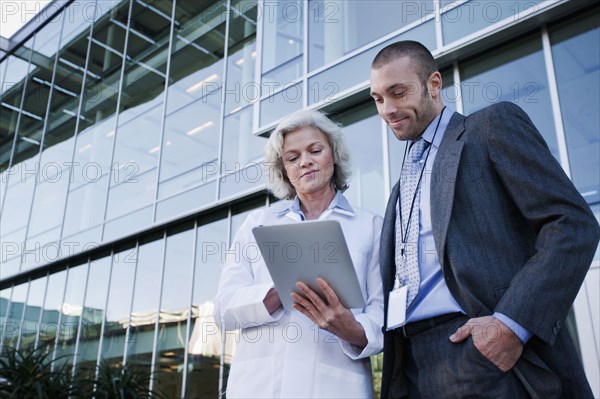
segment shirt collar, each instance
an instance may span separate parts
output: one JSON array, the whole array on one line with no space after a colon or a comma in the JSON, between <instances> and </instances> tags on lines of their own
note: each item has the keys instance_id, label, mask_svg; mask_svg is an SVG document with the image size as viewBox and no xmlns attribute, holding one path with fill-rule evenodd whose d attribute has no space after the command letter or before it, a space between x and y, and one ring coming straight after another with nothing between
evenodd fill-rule
<instances>
[{"instance_id":1,"label":"shirt collar","mask_svg":"<svg viewBox=\"0 0 600 399\"><path fill-rule=\"evenodd\" d=\"M454 111L446 107L445 110L432 121L425 130L422 136L426 141L433 144L438 149L444 135L445 131L454 112ZM435 133L438 121L441 118L438 129L437 134Z\"/></svg>"},{"instance_id":2,"label":"shirt collar","mask_svg":"<svg viewBox=\"0 0 600 399\"><path fill-rule=\"evenodd\" d=\"M337 190L335 195L328 208L323 213L330 211L349 216L354 216L354 211L350 204L346 198L340 190ZM275 213L279 216L282 216L291 213L291 217L295 219L300 217L300 220L305 220L304 215L300 207L300 202L298 197L296 196L289 206Z\"/></svg>"}]
</instances>

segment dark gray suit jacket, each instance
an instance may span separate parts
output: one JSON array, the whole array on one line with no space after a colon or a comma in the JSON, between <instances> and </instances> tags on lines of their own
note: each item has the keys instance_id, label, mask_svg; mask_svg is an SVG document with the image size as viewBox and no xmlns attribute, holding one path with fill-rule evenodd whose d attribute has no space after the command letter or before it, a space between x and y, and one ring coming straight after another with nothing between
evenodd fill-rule
<instances>
[{"instance_id":1,"label":"dark gray suit jacket","mask_svg":"<svg viewBox=\"0 0 600 399\"><path fill-rule=\"evenodd\" d=\"M485 316L497 311L509 316L533 334L514 370L530 392L543 398L556 397L591 397L591 392L568 333L561 328L590 265L600 237L600 228L588 205L578 192L548 149L542 137L526 114L513 103L498 103L466 117L455 113L451 119L439 148L433 168L431 185L431 217L436 248L448 288L469 317ZM387 315L388 294L392 288L394 279L394 236L395 207L399 191L394 187L387 206L382 234L380 257L385 299L384 306ZM405 384L401 374L400 353L392 334L385 333L382 398L404 396Z\"/></svg>"}]
</instances>

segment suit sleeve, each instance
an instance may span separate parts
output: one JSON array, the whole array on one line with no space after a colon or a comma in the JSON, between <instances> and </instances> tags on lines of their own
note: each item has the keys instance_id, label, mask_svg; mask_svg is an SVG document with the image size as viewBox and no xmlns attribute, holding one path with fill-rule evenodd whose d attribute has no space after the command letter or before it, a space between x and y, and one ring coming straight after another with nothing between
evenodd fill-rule
<instances>
[{"instance_id":1,"label":"suit sleeve","mask_svg":"<svg viewBox=\"0 0 600 399\"><path fill-rule=\"evenodd\" d=\"M546 342L553 343L560 328L560 321L565 319L590 266L600 235L600 228L589 207L551 153L542 137L526 114L517 106L511 103L502 103L492 108L498 112L490 112L486 122L488 155L501 183L526 221L536 233L535 251L515 276L494 310L506 315Z\"/></svg>"}]
</instances>

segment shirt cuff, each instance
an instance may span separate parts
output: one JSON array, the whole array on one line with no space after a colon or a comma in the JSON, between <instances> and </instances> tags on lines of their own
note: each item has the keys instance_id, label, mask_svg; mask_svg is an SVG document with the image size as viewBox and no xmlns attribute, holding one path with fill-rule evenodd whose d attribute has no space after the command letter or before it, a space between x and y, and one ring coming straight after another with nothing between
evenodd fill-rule
<instances>
[{"instance_id":1,"label":"shirt cuff","mask_svg":"<svg viewBox=\"0 0 600 399\"><path fill-rule=\"evenodd\" d=\"M493 317L499 320L503 323L515 333L525 345L532 336L530 332L518 323L507 316L503 314L498 312L494 312Z\"/></svg>"}]
</instances>

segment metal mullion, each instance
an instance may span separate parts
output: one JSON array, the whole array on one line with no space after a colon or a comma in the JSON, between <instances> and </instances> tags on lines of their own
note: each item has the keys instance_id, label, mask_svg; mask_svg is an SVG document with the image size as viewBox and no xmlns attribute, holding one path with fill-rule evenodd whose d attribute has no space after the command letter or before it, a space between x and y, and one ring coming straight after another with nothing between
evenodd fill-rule
<instances>
[{"instance_id":1,"label":"metal mullion","mask_svg":"<svg viewBox=\"0 0 600 399\"><path fill-rule=\"evenodd\" d=\"M104 235L106 223L104 223L106 219L108 210L108 201L111 188L111 181L113 173L113 166L117 136L119 132L118 125L120 114L120 108L123 90L122 89L127 57L129 34L129 29L127 29L125 33L124 46L124 55L122 59L121 71L120 71L116 109L114 128L115 133L112 138L111 159L109 169L108 180L106 184L107 186L105 197L104 209L102 221L103 221L101 229L101 240L104 240ZM132 4L133 0L129 0L129 6L127 24L128 28L131 24Z\"/></svg>"},{"instance_id":2,"label":"metal mullion","mask_svg":"<svg viewBox=\"0 0 600 399\"><path fill-rule=\"evenodd\" d=\"M125 334L125 338L122 363L124 367L126 364L128 351L131 326L131 317L133 309L133 302L134 304L136 282L138 274L139 258L139 238L136 242L135 250L136 256L133 283L130 305L129 311L127 328Z\"/></svg>"},{"instance_id":3,"label":"metal mullion","mask_svg":"<svg viewBox=\"0 0 600 399\"><path fill-rule=\"evenodd\" d=\"M309 7L308 0L303 0L303 7L304 5L303 14L303 66L302 81L304 98L303 99L303 107L307 108L309 104L308 101L308 75L309 63L308 65L309 49L308 32L309 26L308 21L310 12Z\"/></svg>"},{"instance_id":4,"label":"metal mullion","mask_svg":"<svg viewBox=\"0 0 600 399\"><path fill-rule=\"evenodd\" d=\"M47 299L49 280L49 275L50 274L46 273L43 278L45 278L46 282L44 291L44 295L41 309L40 314L38 320L38 328L36 334L36 338L34 342L34 350L36 350L39 344L39 342L42 326L42 317L44 312L46 297Z\"/></svg>"},{"instance_id":5,"label":"metal mullion","mask_svg":"<svg viewBox=\"0 0 600 399\"><path fill-rule=\"evenodd\" d=\"M60 335L62 330L61 327L62 318L63 314L62 309L62 305L59 314L55 339L54 342L54 348L52 352L52 360L51 371L54 371L56 356L57 348ZM61 300L61 305L64 301L69 281L69 277L71 266L69 265L66 270L65 281L63 292Z\"/></svg>"},{"instance_id":6,"label":"metal mullion","mask_svg":"<svg viewBox=\"0 0 600 399\"><path fill-rule=\"evenodd\" d=\"M44 149L46 132L47 134L48 122L54 89L58 59L58 55L61 47L62 34L64 29L64 17L60 30L60 34L56 53L54 57L54 61L52 74L51 85L47 102L42 131L42 135L40 139L40 146L38 154L38 158L32 196L30 206L29 212L25 229L24 247L21 256L21 261L19 267L19 271L21 271L23 264L24 256L26 252L27 242L32 218L33 206L35 202L37 189L39 182L39 178L42 155ZM32 55L35 47L34 45L32 49ZM36 36L42 31L38 31Z\"/></svg>"},{"instance_id":7,"label":"metal mullion","mask_svg":"<svg viewBox=\"0 0 600 399\"><path fill-rule=\"evenodd\" d=\"M90 28L88 40L88 46L86 52L86 59L83 71L83 76L80 93L80 99L76 116L76 121L74 135L73 150L71 155L70 172L74 172L72 167L74 162L79 132L81 113L82 110L85 92L85 88L88 72L89 60L90 56L93 31L95 25L96 19L94 14L94 18L90 25ZM67 206L70 192L71 184L73 180L73 176L69 175L69 179L67 184L62 221L60 226L59 241L62 245L64 228L66 217ZM94 0L93 2L94 6L98 1Z\"/></svg>"},{"instance_id":8,"label":"metal mullion","mask_svg":"<svg viewBox=\"0 0 600 399\"><path fill-rule=\"evenodd\" d=\"M181 398L185 399L185 394L187 387L188 364L189 360L189 344L191 328L191 323L193 304L194 285L196 272L195 268L197 255L198 224L198 220L197 217L194 221L194 229L193 250L191 266L190 302L189 302L190 306L187 319L186 336L185 340L184 361L182 387L182 393Z\"/></svg>"},{"instance_id":9,"label":"metal mullion","mask_svg":"<svg viewBox=\"0 0 600 399\"><path fill-rule=\"evenodd\" d=\"M560 163L567 176L572 180L572 175L569 160L568 150L562 116L557 82L552 54L552 50L547 25L542 25L541 30L542 45L548 81L548 86L552 110L553 119L556 131L557 144L559 152Z\"/></svg>"},{"instance_id":10,"label":"metal mullion","mask_svg":"<svg viewBox=\"0 0 600 399\"><path fill-rule=\"evenodd\" d=\"M8 324L8 315L10 314L10 310L12 305L12 298L14 289L14 285L10 285L10 292L9 301L7 307L5 326ZM6 327L0 330L0 353L2 353L4 339L4 335L6 331Z\"/></svg>"},{"instance_id":11,"label":"metal mullion","mask_svg":"<svg viewBox=\"0 0 600 399\"><path fill-rule=\"evenodd\" d=\"M100 368L100 363L102 359L101 355L104 338L105 327L106 323L106 317L109 300L111 289L112 276L114 267L114 249L111 249L110 254L111 263L110 264L110 269L108 279L107 293L106 295L100 332L97 357L96 361L95 378L97 380ZM95 385L93 390L95 393L96 387Z\"/></svg>"},{"instance_id":12,"label":"metal mullion","mask_svg":"<svg viewBox=\"0 0 600 399\"><path fill-rule=\"evenodd\" d=\"M221 334L221 351L219 365L219 375L218 394L218 398L221 399L223 394L223 381L224 375L223 371L224 367L224 359L226 347L226 331L219 325ZM228 249L231 241L232 219L232 213L231 206L228 207L227 224L227 231L226 236Z\"/></svg>"},{"instance_id":13,"label":"metal mullion","mask_svg":"<svg viewBox=\"0 0 600 399\"><path fill-rule=\"evenodd\" d=\"M391 191L391 175L390 170L391 168L389 152L389 140L387 128L387 125L383 119L379 117L380 125L380 129L382 142L383 160L382 158L383 167L384 189L384 205L387 198L389 198Z\"/></svg>"},{"instance_id":14,"label":"metal mullion","mask_svg":"<svg viewBox=\"0 0 600 399\"><path fill-rule=\"evenodd\" d=\"M91 260L88 256L87 266L86 281L84 289L84 294L82 302L82 312L78 322L78 328L76 337L75 346L73 357L72 370L72 376L75 376L77 369L77 358L80 344L81 333L83 321L83 314L87 297L87 294L90 278Z\"/></svg>"},{"instance_id":15,"label":"metal mullion","mask_svg":"<svg viewBox=\"0 0 600 399\"><path fill-rule=\"evenodd\" d=\"M160 136L160 147L157 162L157 166L154 202L153 207L153 214L152 219L154 223L156 221L156 217L158 202L161 166L163 154L164 142L166 119L168 95L170 71L172 56L172 49L174 38L174 27L176 4L177 0L173 0L172 7L172 15L170 27L170 37L167 54L167 61L165 83L163 105Z\"/></svg>"},{"instance_id":16,"label":"metal mullion","mask_svg":"<svg viewBox=\"0 0 600 399\"><path fill-rule=\"evenodd\" d=\"M25 315L27 309L27 305L29 297L29 293L31 286L31 278L29 278L28 281L27 293L25 297L24 304L21 316L18 333L17 342L14 349L18 350L20 349L21 339L22 335L21 334L24 321Z\"/></svg>"},{"instance_id":17,"label":"metal mullion","mask_svg":"<svg viewBox=\"0 0 600 399\"><path fill-rule=\"evenodd\" d=\"M225 93L227 89L227 80L229 49L230 18L231 0L226 0L226 21L225 30L223 66L223 84L221 90L221 109L220 113L221 121L219 131L218 159L219 161L215 197L215 201L218 201L220 196L221 175L222 169L224 135L225 115L225 100L226 98Z\"/></svg>"},{"instance_id":18,"label":"metal mullion","mask_svg":"<svg viewBox=\"0 0 600 399\"><path fill-rule=\"evenodd\" d=\"M25 94L27 90L28 80L26 76L24 83L22 92L21 97L17 119L15 126L15 131L13 139L13 144L11 150L11 154L9 158L9 170L13 165L14 159L17 147L17 139L19 131L22 113L24 102ZM3 199L0 205L0 217L1 217L5 203L6 199L6 193L7 193L10 181L10 174L7 174L6 179L5 188L2 193ZM34 36L31 47L27 67L28 71L32 60L36 37ZM8 69L8 64L7 65L7 71Z\"/></svg>"},{"instance_id":19,"label":"metal mullion","mask_svg":"<svg viewBox=\"0 0 600 399\"><path fill-rule=\"evenodd\" d=\"M456 111L461 114L464 114L463 98L462 93L461 79L459 66L457 61L453 61L453 83L455 87L457 100L456 105Z\"/></svg>"},{"instance_id":20,"label":"metal mullion","mask_svg":"<svg viewBox=\"0 0 600 399\"><path fill-rule=\"evenodd\" d=\"M441 0L433 0L434 10L434 21L436 40L436 45L437 49L441 49L443 46L443 33L442 29L441 8Z\"/></svg>"},{"instance_id":21,"label":"metal mullion","mask_svg":"<svg viewBox=\"0 0 600 399\"><path fill-rule=\"evenodd\" d=\"M149 389L152 390L154 385L156 364L156 356L158 340L158 331L160 323L160 313L164 283L164 276L166 256L167 236L167 229L165 229L163 233L163 249L162 258L161 277L157 308L157 315L155 323L155 327L153 341L151 364L151 376L149 385Z\"/></svg>"},{"instance_id":22,"label":"metal mullion","mask_svg":"<svg viewBox=\"0 0 600 399\"><path fill-rule=\"evenodd\" d=\"M264 32L263 25L264 27L264 18L261 22L257 21L256 28L256 51L257 57L255 65L255 81L258 85L259 89L258 94L258 100L253 103L253 110L252 136L257 131L259 126L260 108L262 93L262 64L263 46L264 42L263 38ZM258 0L257 5L258 10L264 9L264 0Z\"/></svg>"}]
</instances>

